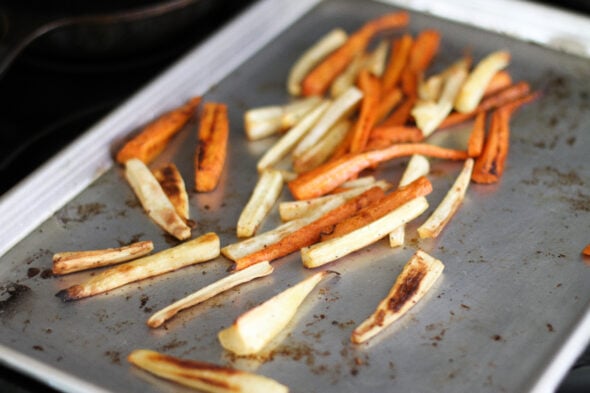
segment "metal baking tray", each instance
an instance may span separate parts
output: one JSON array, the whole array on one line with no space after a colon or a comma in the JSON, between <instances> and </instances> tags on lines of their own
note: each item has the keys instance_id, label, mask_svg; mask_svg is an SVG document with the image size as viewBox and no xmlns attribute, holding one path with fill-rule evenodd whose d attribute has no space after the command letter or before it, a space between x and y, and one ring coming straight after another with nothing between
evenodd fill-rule
<instances>
[{"instance_id":1,"label":"metal baking tray","mask_svg":"<svg viewBox=\"0 0 590 393\"><path fill-rule=\"evenodd\" d=\"M150 348L177 356L225 364L270 376L289 386L293 392L371 392L394 391L433 392L540 392L553 390L590 338L590 265L579 253L589 240L590 168L588 164L590 111L590 65L587 58L544 46L552 43L521 35L512 39L503 27L492 31L469 26L471 12L464 9L462 22L452 14L412 11L411 32L433 27L443 32L442 50L435 64L446 65L469 49L475 58L504 47L514 55L510 70L515 79L525 79L544 93L541 99L521 109L513 119L511 147L507 170L499 185L472 185L460 210L437 240L419 241L413 224L408 227L408 246L393 250L383 241L327 266L341 276L324 282L307 300L287 330L262 357L232 358L217 345L217 332L245 310L312 273L302 268L297 253L275 262L275 274L247 284L180 314L163 329L151 330L144 323L151 312L225 275L230 262L223 258L127 286L99 296L65 304L53 295L93 273L78 273L56 279L49 274L53 252L108 247L138 239L152 239L159 251L172 243L142 211L117 167L112 166L112 153L124 137L161 112L198 93L208 100L228 103L231 126L231 151L221 184L215 192L191 196L191 216L198 223L193 235L215 230L225 245L235 240L235 223L257 179L255 161L273 140L248 143L243 135L242 116L244 109L286 101L285 80L289 65L317 38L336 25L351 31L370 18L398 9L400 5L366 1L259 1L216 35L198 47L0 200L1 247L0 272L0 360L64 392L177 392L186 390L129 366L125 356L135 348ZM368 345L353 346L349 339L352 329L363 320L390 288L404 263L419 246L447 265L442 277L423 301ZM189 124L159 160L176 162L190 186L196 123ZM436 189L429 199L436 206L459 171L460 164L434 160L431 178ZM588 21L558 13L546 35L566 27L588 32ZM381 168L375 175L397 182L405 161L397 160ZM459 129L438 134L439 142L461 146L465 132ZM505 9L499 24L519 23L520 18ZM275 212L264 223L265 230L279 223ZM530 4L510 2L529 11L547 11ZM421 2L405 1L404 6L419 7ZM482 4L479 17L491 11Z\"/></svg>"}]
</instances>

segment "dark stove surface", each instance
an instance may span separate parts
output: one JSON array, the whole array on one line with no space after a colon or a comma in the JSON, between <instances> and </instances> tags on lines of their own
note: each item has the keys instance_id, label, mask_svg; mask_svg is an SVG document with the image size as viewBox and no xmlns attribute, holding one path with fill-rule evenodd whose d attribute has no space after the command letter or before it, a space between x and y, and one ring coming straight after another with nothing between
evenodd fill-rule
<instances>
[{"instance_id":1,"label":"dark stove surface","mask_svg":"<svg viewBox=\"0 0 590 393\"><path fill-rule=\"evenodd\" d=\"M65 58L41 52L32 46L24 50L0 79L0 195L7 191L71 142L94 123L120 104L127 98L232 16L247 5L250 1L226 0L214 8L215 12L200 21L179 40L141 55L127 58L103 59L77 59Z\"/></svg>"}]
</instances>

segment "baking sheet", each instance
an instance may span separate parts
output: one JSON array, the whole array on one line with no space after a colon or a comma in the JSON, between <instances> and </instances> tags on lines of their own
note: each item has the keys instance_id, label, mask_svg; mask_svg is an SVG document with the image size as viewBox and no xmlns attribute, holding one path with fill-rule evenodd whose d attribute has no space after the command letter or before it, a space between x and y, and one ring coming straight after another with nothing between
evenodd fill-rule
<instances>
[{"instance_id":1,"label":"baking sheet","mask_svg":"<svg viewBox=\"0 0 590 393\"><path fill-rule=\"evenodd\" d=\"M590 85L588 60L414 12L409 30L438 29L443 33L443 50L436 63L439 67L448 64L469 48L476 59L498 48L508 48L514 56L510 70L515 79L525 79L544 92L543 98L519 111L512 123L511 151L506 174L498 186L472 186L460 211L437 241L419 241L409 226L409 246L393 251L383 241L327 267L340 272L341 277L323 282L309 298L285 334L274 342L268 354L255 358L235 358L222 351L215 336L245 310L312 273L301 268L298 254L274 262L277 273L219 296L178 316L163 329L150 331L144 323L151 312L225 275L230 263L223 258L122 288L103 295L64 305L53 295L59 290L85 278L91 273L79 273L61 278L49 277L52 253L65 250L108 247L141 239L153 239L159 251L172 243L143 213L117 167L107 171L2 256L0 263L0 354L3 361L66 391L155 392L185 390L130 367L124 358L134 348L151 348L174 355L226 364L267 375L289 386L295 392L459 391L512 392L553 389L555 377L538 385L554 367L552 360L576 336L580 352L589 338L580 328L588 319L590 269L579 252L587 242L590 169L588 165L590 110ZM234 25L259 40L235 53L236 61L220 71L198 68L204 59L192 54L93 130L91 137L108 130L112 144L153 115L184 100L192 93L206 92L205 99L227 102L232 126L231 154L219 189L212 193L191 196L192 217L199 223L194 235L212 230L219 234L224 245L234 241L236 220L256 181L255 160L273 141L245 142L241 116L246 108L287 101L284 86L288 67L306 47L330 28L338 26L351 31L368 19L397 8L374 2L326 1L299 17L313 3L267 2L260 3ZM387 292L404 264L418 246L445 262L446 270L428 296L401 320L368 345L354 346L348 342L352 329L365 318ZM174 160L190 185L194 122L178 137L159 161ZM429 199L434 207L458 173L461 164L434 161L432 179L436 189ZM404 161L399 159L377 173L379 177L399 181ZM191 67L221 79L213 88L190 72ZM461 130L437 136L445 143L462 144ZM211 65L219 61L227 47L208 47ZM276 12L284 7L293 7L292 19ZM266 230L279 222L275 214L265 221ZM571 363L577 354L571 351L562 358ZM267 46L262 30L274 38ZM229 41L240 43L234 33Z\"/></svg>"}]
</instances>

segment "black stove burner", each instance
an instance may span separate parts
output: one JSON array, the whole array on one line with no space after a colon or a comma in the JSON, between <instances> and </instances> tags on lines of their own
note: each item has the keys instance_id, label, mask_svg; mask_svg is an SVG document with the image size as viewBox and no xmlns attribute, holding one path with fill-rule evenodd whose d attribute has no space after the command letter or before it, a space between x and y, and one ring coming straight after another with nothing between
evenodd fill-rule
<instances>
[{"instance_id":1,"label":"black stove burner","mask_svg":"<svg viewBox=\"0 0 590 393\"><path fill-rule=\"evenodd\" d=\"M144 53L140 56L105 58L70 58L40 51L33 45L21 53L5 74L0 76L0 195L8 190L71 142L94 123L113 109L215 29L248 5L250 1L229 0L219 3L207 17L194 23L193 29L169 44Z\"/></svg>"}]
</instances>

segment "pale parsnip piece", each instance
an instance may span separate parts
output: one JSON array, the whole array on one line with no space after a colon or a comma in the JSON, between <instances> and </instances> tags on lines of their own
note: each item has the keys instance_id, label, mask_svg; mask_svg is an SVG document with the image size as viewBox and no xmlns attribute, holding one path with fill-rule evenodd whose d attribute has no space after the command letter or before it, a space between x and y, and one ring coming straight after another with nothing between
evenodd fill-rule
<instances>
[{"instance_id":1,"label":"pale parsnip piece","mask_svg":"<svg viewBox=\"0 0 590 393\"><path fill-rule=\"evenodd\" d=\"M464 166L456 179L453 185L447 193L442 201L431 215L418 229L418 233L421 238L426 238L437 237L456 212L463 200L468 187L470 183L471 175L473 168L473 159L466 159Z\"/></svg>"},{"instance_id":2,"label":"pale parsnip piece","mask_svg":"<svg viewBox=\"0 0 590 393\"><path fill-rule=\"evenodd\" d=\"M130 363L161 378L192 388L211 393L289 393L287 387L269 378L259 375L214 364L198 361L178 358L166 355L152 350L139 349L134 351L127 357Z\"/></svg>"},{"instance_id":3,"label":"pale parsnip piece","mask_svg":"<svg viewBox=\"0 0 590 393\"><path fill-rule=\"evenodd\" d=\"M282 126L281 121L283 110L282 106L278 105L273 105L247 110L244 114L244 129L248 140L252 141L262 139L280 132Z\"/></svg>"},{"instance_id":4,"label":"pale parsnip piece","mask_svg":"<svg viewBox=\"0 0 590 393\"><path fill-rule=\"evenodd\" d=\"M277 242L284 237L294 232L316 220L331 210L337 207L344 202L337 200L327 202L320 206L311 213L303 217L290 221L264 233L255 236L237 243L230 244L221 249L222 254L228 258L234 261L259 250L269 245Z\"/></svg>"},{"instance_id":5,"label":"pale parsnip piece","mask_svg":"<svg viewBox=\"0 0 590 393\"><path fill-rule=\"evenodd\" d=\"M441 94L444 80L441 74L431 75L427 80L421 79L418 84L418 96L421 101L437 102Z\"/></svg>"},{"instance_id":6,"label":"pale parsnip piece","mask_svg":"<svg viewBox=\"0 0 590 393\"><path fill-rule=\"evenodd\" d=\"M324 113L315 125L304 137L295 148L293 152L294 159L300 156L306 151L318 142L333 125L342 119L345 118L356 109L362 99L363 93L355 87L351 87L345 92L332 102L329 108Z\"/></svg>"},{"instance_id":7,"label":"pale parsnip piece","mask_svg":"<svg viewBox=\"0 0 590 393\"><path fill-rule=\"evenodd\" d=\"M428 160L425 156L419 155L413 155L409 161L400 181L399 186L401 187L409 184L420 177L428 174L430 170L430 165ZM390 232L389 237L390 247L398 247L403 245L405 241L405 225L403 225Z\"/></svg>"},{"instance_id":8,"label":"pale parsnip piece","mask_svg":"<svg viewBox=\"0 0 590 393\"><path fill-rule=\"evenodd\" d=\"M217 281L212 283L160 310L153 314L147 321L147 325L152 328L156 328L162 325L166 321L170 319L183 310L189 308L205 301L223 292L242 284L273 273L273 267L267 262L261 262L245 269L231 274Z\"/></svg>"},{"instance_id":9,"label":"pale parsnip piece","mask_svg":"<svg viewBox=\"0 0 590 393\"><path fill-rule=\"evenodd\" d=\"M435 131L452 110L454 101L467 77L469 62L467 59L462 59L454 64L442 73L443 85L440 96L436 102L432 101L419 101L412 110L412 115L425 138Z\"/></svg>"},{"instance_id":10,"label":"pale parsnip piece","mask_svg":"<svg viewBox=\"0 0 590 393\"><path fill-rule=\"evenodd\" d=\"M455 100L454 107L458 112L465 113L471 112L477 107L490 81L497 72L508 66L511 56L509 52L505 51L497 51L490 54L480 61L467 78Z\"/></svg>"},{"instance_id":11,"label":"pale parsnip piece","mask_svg":"<svg viewBox=\"0 0 590 393\"><path fill-rule=\"evenodd\" d=\"M55 294L64 301L70 301L92 296L120 287L133 282L160 275L188 266L214 259L220 254L220 241L217 235L211 232L168 249L133 261L124 263L101 272L81 284L72 286Z\"/></svg>"},{"instance_id":12,"label":"pale parsnip piece","mask_svg":"<svg viewBox=\"0 0 590 393\"><path fill-rule=\"evenodd\" d=\"M299 122L284 135L260 158L257 164L257 169L260 171L274 166L288 154L304 136L316 123L329 106L330 102L324 100L302 118L300 122Z\"/></svg>"},{"instance_id":13,"label":"pale parsnip piece","mask_svg":"<svg viewBox=\"0 0 590 393\"><path fill-rule=\"evenodd\" d=\"M341 188L354 188L373 184L377 181L376 180L374 176L369 175L367 176L363 176L346 182L341 185Z\"/></svg>"},{"instance_id":14,"label":"pale parsnip piece","mask_svg":"<svg viewBox=\"0 0 590 393\"><path fill-rule=\"evenodd\" d=\"M374 313L354 330L351 337L352 343L359 344L365 342L376 335L397 320L421 299L422 299L442 273L444 266L441 261L420 250L418 250L406 264L394 284L387 297L380 302Z\"/></svg>"},{"instance_id":15,"label":"pale parsnip piece","mask_svg":"<svg viewBox=\"0 0 590 393\"><path fill-rule=\"evenodd\" d=\"M364 67L369 70L370 73L379 78L383 75L386 65L388 50L389 45L386 40L382 40L372 52L366 57Z\"/></svg>"},{"instance_id":16,"label":"pale parsnip piece","mask_svg":"<svg viewBox=\"0 0 590 393\"><path fill-rule=\"evenodd\" d=\"M331 262L369 245L387 236L393 229L414 219L424 212L429 205L425 197L418 197L403 205L369 224L342 236L318 243L301 249L301 256L304 267L309 268L315 268Z\"/></svg>"},{"instance_id":17,"label":"pale parsnip piece","mask_svg":"<svg viewBox=\"0 0 590 393\"><path fill-rule=\"evenodd\" d=\"M322 271L311 276L278 294L261 304L249 310L237 318L231 326L219 332L218 337L221 344L225 349L241 356L254 354L260 351L285 328L294 316L303 301L322 279L332 272L328 271Z\"/></svg>"},{"instance_id":18,"label":"pale parsnip piece","mask_svg":"<svg viewBox=\"0 0 590 393\"><path fill-rule=\"evenodd\" d=\"M138 159L131 159L126 161L125 166L125 174L126 178L149 217L167 232L180 240L185 240L191 237L191 229L177 213L175 208L152 173L144 163Z\"/></svg>"},{"instance_id":19,"label":"pale parsnip piece","mask_svg":"<svg viewBox=\"0 0 590 393\"><path fill-rule=\"evenodd\" d=\"M287 82L287 90L291 95L298 96L301 94L301 85L302 81L309 72L325 57L343 44L347 40L348 36L344 29L336 28L326 34L317 42L303 53L293 65L289 72Z\"/></svg>"},{"instance_id":20,"label":"pale parsnip piece","mask_svg":"<svg viewBox=\"0 0 590 393\"><path fill-rule=\"evenodd\" d=\"M317 96L313 96L305 98L283 105L273 105L251 109L246 111L244 115L244 125L247 138L252 141L264 138L290 128L314 108L318 106L323 99Z\"/></svg>"},{"instance_id":21,"label":"pale parsnip piece","mask_svg":"<svg viewBox=\"0 0 590 393\"><path fill-rule=\"evenodd\" d=\"M171 202L179 216L186 221L189 220L189 204L188 195L184 181L179 171L174 163L169 163L157 168L152 171L155 177L160 184L164 192Z\"/></svg>"},{"instance_id":22,"label":"pale parsnip piece","mask_svg":"<svg viewBox=\"0 0 590 393\"><path fill-rule=\"evenodd\" d=\"M333 153L338 146L346 136L352 124L348 119L342 119L331 127L320 141L311 147L293 161L293 168L297 174L308 171L315 168L325 162Z\"/></svg>"},{"instance_id":23,"label":"pale parsnip piece","mask_svg":"<svg viewBox=\"0 0 590 393\"><path fill-rule=\"evenodd\" d=\"M347 67L336 77L330 86L330 96L334 98L338 97L354 85L360 71L362 69L365 62L365 58L362 53L358 53L353 59Z\"/></svg>"},{"instance_id":24,"label":"pale parsnip piece","mask_svg":"<svg viewBox=\"0 0 590 393\"><path fill-rule=\"evenodd\" d=\"M52 272L56 275L61 275L84 270L111 265L131 260L149 254L154 248L152 241L141 241L120 247L95 250L60 252L53 255L53 263Z\"/></svg>"},{"instance_id":25,"label":"pale parsnip piece","mask_svg":"<svg viewBox=\"0 0 590 393\"><path fill-rule=\"evenodd\" d=\"M277 200L282 190L283 182L283 178L281 172L273 169L266 169L260 173L258 181L248 202L244 208L239 218L237 225L237 237L251 237L256 231Z\"/></svg>"},{"instance_id":26,"label":"pale parsnip piece","mask_svg":"<svg viewBox=\"0 0 590 393\"><path fill-rule=\"evenodd\" d=\"M381 188L385 191L391 188L391 184L383 180L382 180L355 187L337 194L329 195L306 200L302 200L282 202L279 205L279 215L283 221L288 221L305 217L311 214L315 214L316 211L327 203L337 199L338 203L338 206L346 201L359 195L371 188L376 186Z\"/></svg>"}]
</instances>

